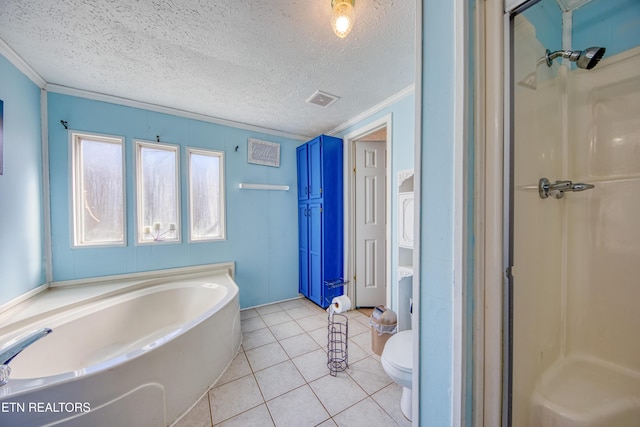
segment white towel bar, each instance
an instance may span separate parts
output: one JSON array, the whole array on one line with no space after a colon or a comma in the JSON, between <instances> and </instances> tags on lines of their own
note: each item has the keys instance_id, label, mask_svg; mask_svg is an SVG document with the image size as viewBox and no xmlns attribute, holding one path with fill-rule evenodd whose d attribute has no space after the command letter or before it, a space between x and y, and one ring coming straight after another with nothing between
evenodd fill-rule
<instances>
[{"instance_id":1,"label":"white towel bar","mask_svg":"<svg viewBox=\"0 0 640 427\"><path fill-rule=\"evenodd\" d=\"M239 183L239 188L242 189L264 190L279 191L288 191L290 186L284 185L261 184L243 183Z\"/></svg>"}]
</instances>

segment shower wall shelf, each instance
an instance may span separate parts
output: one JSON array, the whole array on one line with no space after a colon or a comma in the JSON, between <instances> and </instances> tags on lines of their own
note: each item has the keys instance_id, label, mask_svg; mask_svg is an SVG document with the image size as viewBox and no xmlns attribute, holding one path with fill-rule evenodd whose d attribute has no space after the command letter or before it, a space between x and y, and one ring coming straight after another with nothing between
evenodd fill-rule
<instances>
[{"instance_id":1,"label":"shower wall shelf","mask_svg":"<svg viewBox=\"0 0 640 427\"><path fill-rule=\"evenodd\" d=\"M286 185L281 185L263 184L243 183L239 183L239 189L259 190L280 191L288 191L290 186Z\"/></svg>"}]
</instances>

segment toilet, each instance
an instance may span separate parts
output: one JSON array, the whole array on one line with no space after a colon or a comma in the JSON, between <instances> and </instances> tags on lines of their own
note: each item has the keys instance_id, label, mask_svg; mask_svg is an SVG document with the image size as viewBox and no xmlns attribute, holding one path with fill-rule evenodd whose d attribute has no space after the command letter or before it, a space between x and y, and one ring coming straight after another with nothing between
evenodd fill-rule
<instances>
[{"instance_id":1,"label":"toilet","mask_svg":"<svg viewBox=\"0 0 640 427\"><path fill-rule=\"evenodd\" d=\"M412 379L413 357L413 341L412 330L404 330L392 336L385 344L381 357L381 362L384 369L388 376L396 383L403 387L402 395L400 404L403 415L411 422L412 416Z\"/></svg>"}]
</instances>

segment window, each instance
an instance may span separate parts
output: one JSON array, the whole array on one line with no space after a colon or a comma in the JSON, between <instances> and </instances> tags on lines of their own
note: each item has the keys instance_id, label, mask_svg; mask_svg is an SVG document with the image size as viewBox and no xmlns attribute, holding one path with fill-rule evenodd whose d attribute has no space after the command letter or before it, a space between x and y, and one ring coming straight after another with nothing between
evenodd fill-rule
<instances>
[{"instance_id":1,"label":"window","mask_svg":"<svg viewBox=\"0 0 640 427\"><path fill-rule=\"evenodd\" d=\"M220 240L225 238L224 175L224 156L222 152L197 149L189 149L189 194L190 204L189 208L190 218L190 241Z\"/></svg>"},{"instance_id":2,"label":"window","mask_svg":"<svg viewBox=\"0 0 640 427\"><path fill-rule=\"evenodd\" d=\"M173 145L136 141L137 221L137 243L180 242L180 206L178 165L179 158L178 147Z\"/></svg>"},{"instance_id":3,"label":"window","mask_svg":"<svg viewBox=\"0 0 640 427\"><path fill-rule=\"evenodd\" d=\"M124 162L124 138L78 133L73 132L71 136L72 190L73 208L73 246L108 245L125 245L125 217Z\"/></svg>"}]
</instances>

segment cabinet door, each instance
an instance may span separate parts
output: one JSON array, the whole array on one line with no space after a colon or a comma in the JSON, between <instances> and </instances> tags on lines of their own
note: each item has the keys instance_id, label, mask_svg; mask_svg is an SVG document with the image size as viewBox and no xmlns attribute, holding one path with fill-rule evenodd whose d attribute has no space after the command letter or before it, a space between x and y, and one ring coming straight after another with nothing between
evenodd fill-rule
<instances>
[{"instance_id":1,"label":"cabinet door","mask_svg":"<svg viewBox=\"0 0 640 427\"><path fill-rule=\"evenodd\" d=\"M323 276L322 265L322 205L319 203L310 203L308 206L308 217L309 230L308 234L309 264L309 293L308 298L320 305L323 305L322 296Z\"/></svg>"},{"instance_id":2,"label":"cabinet door","mask_svg":"<svg viewBox=\"0 0 640 427\"><path fill-rule=\"evenodd\" d=\"M304 204L299 205L298 219L299 235L299 292L308 297L309 295L309 232L308 209L308 205Z\"/></svg>"},{"instance_id":3,"label":"cabinet door","mask_svg":"<svg viewBox=\"0 0 640 427\"><path fill-rule=\"evenodd\" d=\"M308 165L308 148L307 143L298 147L297 148L298 189L298 200L304 200L308 199L309 182L308 181L309 172Z\"/></svg>"},{"instance_id":4,"label":"cabinet door","mask_svg":"<svg viewBox=\"0 0 640 427\"><path fill-rule=\"evenodd\" d=\"M322 197L322 151L321 138L317 138L307 143L308 147L308 175L309 199L317 199Z\"/></svg>"}]
</instances>

